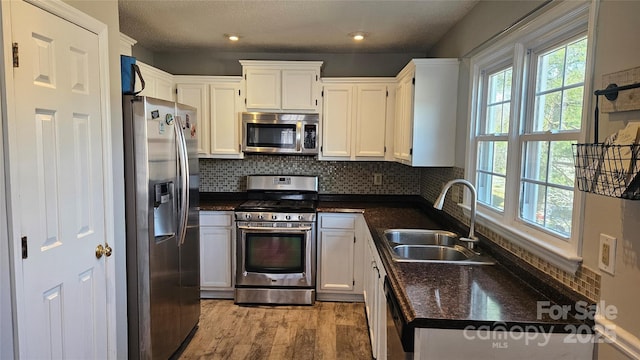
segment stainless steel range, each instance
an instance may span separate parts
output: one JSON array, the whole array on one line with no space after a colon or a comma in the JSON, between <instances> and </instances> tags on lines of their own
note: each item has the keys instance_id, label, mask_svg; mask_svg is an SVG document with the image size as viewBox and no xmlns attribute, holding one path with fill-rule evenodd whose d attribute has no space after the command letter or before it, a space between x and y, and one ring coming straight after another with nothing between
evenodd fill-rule
<instances>
[{"instance_id":1,"label":"stainless steel range","mask_svg":"<svg viewBox=\"0 0 640 360\"><path fill-rule=\"evenodd\" d=\"M313 304L315 297L316 249L316 207L318 195L318 179L314 176L247 176L248 200L237 208L235 213L237 228L237 259L235 303L242 304Z\"/></svg>"}]
</instances>

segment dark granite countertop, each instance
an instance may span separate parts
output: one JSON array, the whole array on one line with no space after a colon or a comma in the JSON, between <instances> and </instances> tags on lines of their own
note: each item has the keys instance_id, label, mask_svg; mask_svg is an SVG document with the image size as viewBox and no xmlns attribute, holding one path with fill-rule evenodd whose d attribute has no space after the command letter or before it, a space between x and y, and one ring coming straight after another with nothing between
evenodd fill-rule
<instances>
[{"instance_id":1,"label":"dark granite countertop","mask_svg":"<svg viewBox=\"0 0 640 360\"><path fill-rule=\"evenodd\" d=\"M405 322L411 327L422 327L452 329L463 329L469 325L484 326L499 329L535 327L536 331L568 332L575 331L575 327L583 323L570 316L565 319L554 320L545 315L538 316L539 301L546 308L556 303L545 293L539 291L530 284L519 278L509 269L499 263L495 265L455 265L449 264L396 262L391 259L391 254L382 237L382 230L392 228L416 228L453 230L460 233L459 229L454 229L436 220L415 202L407 201L369 201L359 198L355 201L324 200L321 198L318 205L318 212L348 212L363 213L387 273L389 283L398 300ZM201 205L201 209L215 209L226 208L234 203L227 199L219 201L206 201Z\"/></svg>"}]
</instances>

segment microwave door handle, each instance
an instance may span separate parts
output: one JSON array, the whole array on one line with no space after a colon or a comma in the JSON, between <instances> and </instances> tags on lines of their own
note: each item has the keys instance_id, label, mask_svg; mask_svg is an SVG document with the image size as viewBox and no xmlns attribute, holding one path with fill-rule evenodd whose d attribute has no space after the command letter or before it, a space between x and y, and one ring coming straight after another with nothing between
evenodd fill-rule
<instances>
[{"instance_id":1,"label":"microwave door handle","mask_svg":"<svg viewBox=\"0 0 640 360\"><path fill-rule=\"evenodd\" d=\"M303 136L303 126L301 122L297 122L296 129L296 152L301 152L302 150Z\"/></svg>"}]
</instances>

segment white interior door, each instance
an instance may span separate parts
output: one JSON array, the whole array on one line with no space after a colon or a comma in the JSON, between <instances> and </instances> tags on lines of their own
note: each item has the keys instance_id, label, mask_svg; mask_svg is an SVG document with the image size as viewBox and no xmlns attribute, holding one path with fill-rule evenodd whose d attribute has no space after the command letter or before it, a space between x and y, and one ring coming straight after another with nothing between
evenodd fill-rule
<instances>
[{"instance_id":1,"label":"white interior door","mask_svg":"<svg viewBox=\"0 0 640 360\"><path fill-rule=\"evenodd\" d=\"M94 359L107 357L107 298L106 257L96 258L96 246L107 244L106 209L110 209L105 182L104 152L104 132L101 99L99 44L98 35L41 9L21 1L11 1L12 41L19 46L19 66L13 69L14 115L9 117L10 168L12 193L18 192L19 196L12 196L12 208L15 231L27 241L26 259L15 251L19 352L21 358ZM15 237L12 242L19 248L21 240Z\"/></svg>"}]
</instances>

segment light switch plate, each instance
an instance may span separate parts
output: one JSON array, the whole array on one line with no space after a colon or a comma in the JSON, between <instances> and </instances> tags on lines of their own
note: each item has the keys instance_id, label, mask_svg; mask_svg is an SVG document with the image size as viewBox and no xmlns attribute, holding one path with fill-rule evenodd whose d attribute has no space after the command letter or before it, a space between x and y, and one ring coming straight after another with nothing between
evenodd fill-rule
<instances>
[{"instance_id":1,"label":"light switch plate","mask_svg":"<svg viewBox=\"0 0 640 360\"><path fill-rule=\"evenodd\" d=\"M616 238L605 234L600 234L599 251L599 256L598 265L601 270L615 276L615 266L616 242Z\"/></svg>"},{"instance_id":2,"label":"light switch plate","mask_svg":"<svg viewBox=\"0 0 640 360\"><path fill-rule=\"evenodd\" d=\"M373 176L374 174L373 180L373 184L377 186L382 185L382 174L380 173L374 173Z\"/></svg>"}]
</instances>

